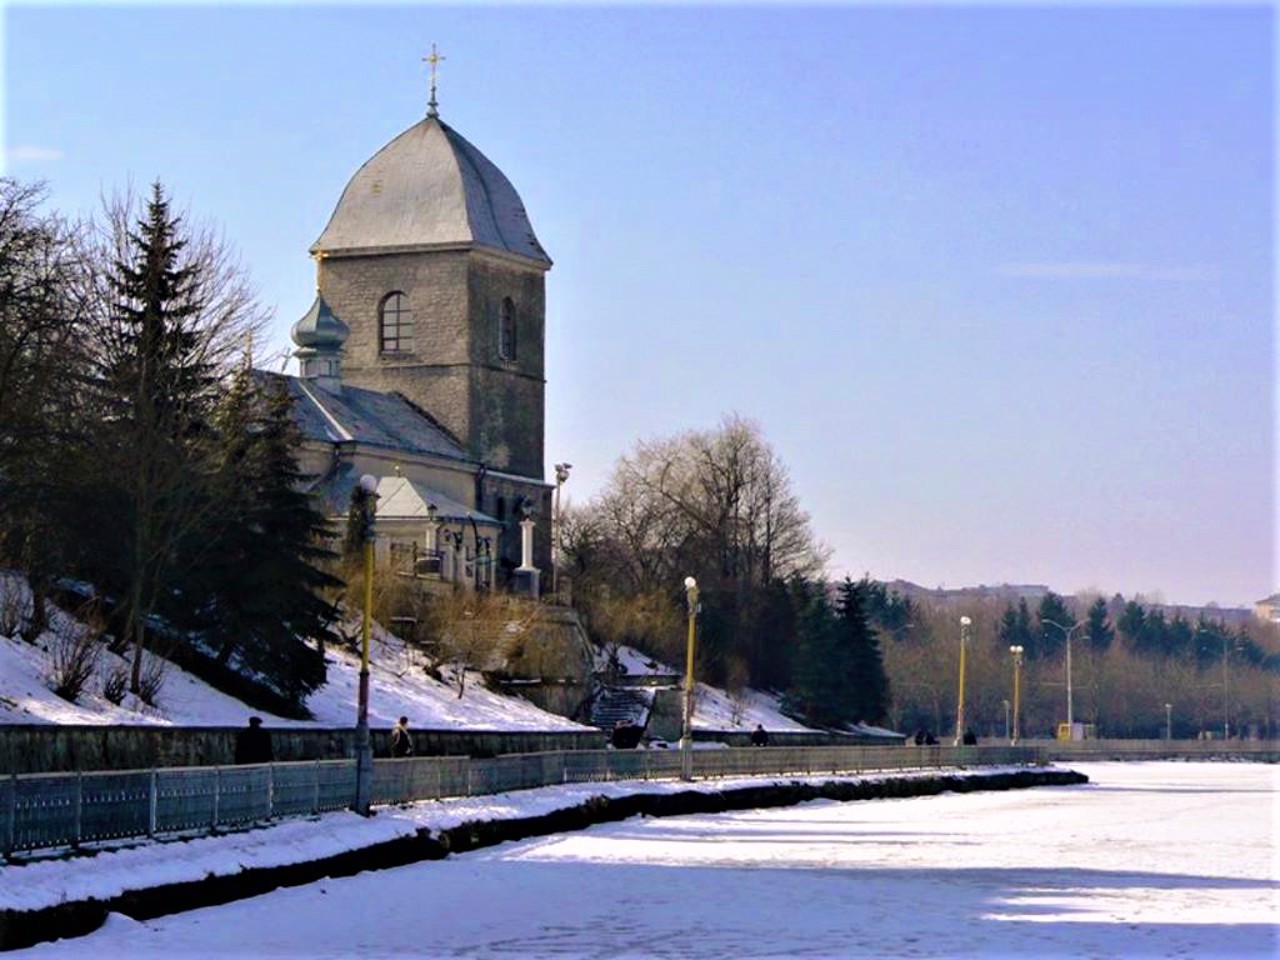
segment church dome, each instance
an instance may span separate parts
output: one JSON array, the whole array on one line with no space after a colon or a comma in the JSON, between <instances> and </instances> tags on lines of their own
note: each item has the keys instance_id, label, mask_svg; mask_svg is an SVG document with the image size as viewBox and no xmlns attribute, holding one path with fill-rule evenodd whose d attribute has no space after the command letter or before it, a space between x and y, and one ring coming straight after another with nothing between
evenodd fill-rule
<instances>
[{"instance_id":1,"label":"church dome","mask_svg":"<svg viewBox=\"0 0 1280 960\"><path fill-rule=\"evenodd\" d=\"M322 297L318 293L311 307L292 327L291 334L294 343L301 348L340 348L348 338L350 331L346 324L334 314Z\"/></svg>"},{"instance_id":2,"label":"church dome","mask_svg":"<svg viewBox=\"0 0 1280 960\"><path fill-rule=\"evenodd\" d=\"M548 268L552 263L536 238L520 197L503 173L469 142L433 114L403 132L371 157L352 177L312 252L324 255L412 251L444 247L471 246L487 248L525 258Z\"/></svg>"}]
</instances>

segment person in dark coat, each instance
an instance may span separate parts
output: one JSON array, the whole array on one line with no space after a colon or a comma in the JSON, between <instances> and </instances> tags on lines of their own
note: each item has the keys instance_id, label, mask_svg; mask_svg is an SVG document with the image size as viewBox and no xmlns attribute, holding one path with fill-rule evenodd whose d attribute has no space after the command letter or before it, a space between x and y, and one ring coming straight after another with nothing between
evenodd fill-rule
<instances>
[{"instance_id":1,"label":"person in dark coat","mask_svg":"<svg viewBox=\"0 0 1280 960\"><path fill-rule=\"evenodd\" d=\"M391 756L397 758L412 756L413 752L413 744L411 736L408 730L408 720L407 716L401 716L391 731Z\"/></svg>"},{"instance_id":2,"label":"person in dark coat","mask_svg":"<svg viewBox=\"0 0 1280 960\"><path fill-rule=\"evenodd\" d=\"M248 721L248 727L241 731L237 738L235 752L235 763L242 764L271 763L274 759L273 748L270 734L262 726L262 718L253 715Z\"/></svg>"},{"instance_id":3,"label":"person in dark coat","mask_svg":"<svg viewBox=\"0 0 1280 960\"><path fill-rule=\"evenodd\" d=\"M760 747L766 746L768 742L768 735L761 724L757 724L757 726L750 736L750 741L753 746Z\"/></svg>"}]
</instances>

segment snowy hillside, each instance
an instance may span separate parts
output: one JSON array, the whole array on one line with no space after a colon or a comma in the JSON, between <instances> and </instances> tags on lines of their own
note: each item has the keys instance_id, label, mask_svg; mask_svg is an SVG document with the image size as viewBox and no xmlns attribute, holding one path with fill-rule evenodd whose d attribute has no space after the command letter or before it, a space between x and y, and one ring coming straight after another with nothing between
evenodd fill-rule
<instances>
[{"instance_id":1,"label":"snowy hillside","mask_svg":"<svg viewBox=\"0 0 1280 960\"><path fill-rule=\"evenodd\" d=\"M358 650L333 647L327 651L327 682L306 701L314 721L287 720L247 706L170 663L154 708L127 696L117 707L101 695L105 679L124 665L121 659L103 649L90 680L75 704L58 697L51 689L52 663L59 635L76 626L67 616L53 609L53 627L33 645L8 634L0 621L0 724L136 724L190 726L241 726L250 713L261 715L271 726L338 727L354 725L360 664ZM402 714L418 729L527 730L545 731L583 729L581 725L538 708L527 701L485 690L474 675L467 678L464 697L458 698L456 687L437 681L426 673L426 658L393 635L375 627L371 644L370 725L388 728ZM806 729L778 711L776 698L748 690L736 699L715 688L699 684L694 726L706 730L751 730L758 723L777 731ZM647 661L633 650L622 651L629 672L675 674L675 670ZM0 573L0 604L25 590L19 580Z\"/></svg>"}]
</instances>

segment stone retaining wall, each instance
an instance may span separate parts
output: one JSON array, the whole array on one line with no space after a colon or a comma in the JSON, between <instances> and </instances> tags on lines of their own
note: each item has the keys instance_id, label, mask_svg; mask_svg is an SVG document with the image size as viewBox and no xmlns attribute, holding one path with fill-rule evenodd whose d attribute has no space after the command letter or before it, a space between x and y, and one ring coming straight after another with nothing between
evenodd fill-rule
<instances>
[{"instance_id":1,"label":"stone retaining wall","mask_svg":"<svg viewBox=\"0 0 1280 960\"><path fill-rule=\"evenodd\" d=\"M228 765L234 762L234 746L241 727L173 727L32 725L0 725L0 774L80 772L99 770L147 769L155 767ZM604 732L593 729L578 731L441 730L413 729L416 755L438 755L486 757L515 753L604 748L606 740ZM355 729L349 728L268 727L277 761L354 758L355 754ZM375 756L389 756L389 729L372 730Z\"/></svg>"}]
</instances>

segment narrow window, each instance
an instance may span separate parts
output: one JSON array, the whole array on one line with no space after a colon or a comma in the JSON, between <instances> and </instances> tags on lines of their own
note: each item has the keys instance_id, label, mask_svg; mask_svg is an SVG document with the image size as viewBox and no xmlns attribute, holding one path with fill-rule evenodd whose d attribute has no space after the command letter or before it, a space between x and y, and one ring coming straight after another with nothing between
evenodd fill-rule
<instances>
[{"instance_id":1,"label":"narrow window","mask_svg":"<svg viewBox=\"0 0 1280 960\"><path fill-rule=\"evenodd\" d=\"M509 298L503 298L500 314L499 347L499 357L505 361L513 361L517 360L516 310L514 302Z\"/></svg>"},{"instance_id":2,"label":"narrow window","mask_svg":"<svg viewBox=\"0 0 1280 960\"><path fill-rule=\"evenodd\" d=\"M413 348L413 320L407 296L400 291L389 293L382 301L379 312L380 332L380 351L386 353L410 352Z\"/></svg>"}]
</instances>

